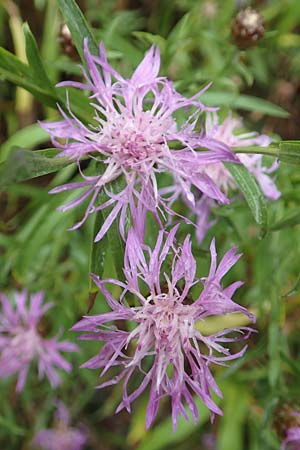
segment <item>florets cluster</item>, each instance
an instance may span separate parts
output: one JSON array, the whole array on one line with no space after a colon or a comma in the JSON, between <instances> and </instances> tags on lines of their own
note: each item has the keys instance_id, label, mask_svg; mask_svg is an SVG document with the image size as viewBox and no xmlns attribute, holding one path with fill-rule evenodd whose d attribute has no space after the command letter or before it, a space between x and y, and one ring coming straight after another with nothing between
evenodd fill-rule
<instances>
[{"instance_id":1,"label":"florets cluster","mask_svg":"<svg viewBox=\"0 0 300 450\"><path fill-rule=\"evenodd\" d=\"M247 328L227 329L210 336L203 335L198 326L206 317L235 312L241 312L247 315L254 321L254 317L244 308L232 301L231 296L242 283L237 282L225 288L221 286L221 280L227 271L234 265L241 255L236 255L236 249L229 249L217 268L217 258L214 241L211 245L211 268L207 277L200 279L196 278L196 263L191 251L191 237L187 236L182 246L175 243L175 227L164 240L164 233L160 232L154 249L143 246L132 229L129 232L126 245L124 273L126 277L125 284L113 279L99 280L95 275L91 275L111 308L111 312L94 316L87 316L74 326L72 330L88 332L81 339L103 341L104 345L99 354L81 366L93 369L102 368L102 377L110 369L119 366L121 371L115 376L98 387L102 387L114 384L123 379L123 400L116 411L126 408L130 412L132 402L150 385L150 394L146 417L147 428L151 425L156 415L161 399L166 396L171 398L173 426L175 430L179 413L188 419L185 408L190 408L195 421L199 418L193 394L199 396L210 410L212 416L223 413L212 399L211 391L222 397L210 370L211 364L223 364L244 354L246 347L234 354L223 344L246 338L251 330ZM120 286L124 289L119 300L115 300L105 285L110 283ZM131 331L125 331L110 323L123 321L133 322L136 327ZM199 283L203 285L202 292L194 302L189 296L191 288ZM134 375L141 377L139 387L128 394L128 386ZM171 268L170 273L164 272L163 267L168 261ZM132 307L125 299L131 294Z\"/></svg>"},{"instance_id":2,"label":"florets cluster","mask_svg":"<svg viewBox=\"0 0 300 450\"><path fill-rule=\"evenodd\" d=\"M205 165L222 161L239 162L230 148L214 138L197 129L197 120L200 113L207 109L199 99L204 89L191 98L186 98L179 94L168 79L158 76L160 65L160 56L157 48L151 48L130 79L125 79L109 65L104 47L100 45L98 56L92 55L85 39L84 50L88 72L83 71L86 83L72 82L64 82L60 84L90 91L91 106L94 110L94 125L84 125L69 109L69 117L60 109L63 120L58 122L42 123L42 127L50 133L53 144L61 150L60 156L66 156L77 161L83 181L71 183L53 189L50 193L58 193L63 191L84 188L84 192L75 199L59 208L64 211L77 206L90 196L90 200L84 218L71 229L78 228L91 213L111 206L111 211L95 240L100 240L116 218L120 214L120 231L124 239L124 224L126 212L130 210L132 218L136 222L135 207L137 201L145 206L144 211L151 211L160 222L158 212L171 212L167 202L159 194L159 174L166 172L173 173L188 199L194 203L193 186L210 198L222 203L227 202L227 198L204 169ZM95 158L103 169L97 174L89 176L84 175L80 168L81 158ZM175 120L174 113L179 110L191 111L181 125ZM125 186L114 193L111 183L121 177L126 181ZM107 196L107 201L99 205L97 201L102 190ZM172 148L177 142L177 149Z\"/></svg>"},{"instance_id":3,"label":"florets cluster","mask_svg":"<svg viewBox=\"0 0 300 450\"><path fill-rule=\"evenodd\" d=\"M39 378L46 376L53 387L57 386L60 382L60 377L57 371L57 367L70 373L71 369L71 365L67 360L62 357L61 352L77 351L78 347L73 343L66 341L59 341L58 337L46 338L42 335L40 328L40 322L45 313L53 306L49 303L43 305L44 292L41 292L30 295L29 299L26 291L22 291L14 294L15 306L13 307L8 298L2 293L0 297L0 301L2 308L0 315L0 378L4 378L18 372L18 379L16 387L16 391L22 391L24 387L30 365L35 359L37 363Z\"/></svg>"},{"instance_id":4,"label":"florets cluster","mask_svg":"<svg viewBox=\"0 0 300 450\"><path fill-rule=\"evenodd\" d=\"M58 402L55 417L55 427L50 429L44 429L38 432L34 438L32 444L34 448L46 450L82 450L87 442L87 432L82 428L75 428L70 426L70 414L66 407L62 402Z\"/></svg>"},{"instance_id":5,"label":"florets cluster","mask_svg":"<svg viewBox=\"0 0 300 450\"><path fill-rule=\"evenodd\" d=\"M99 315L85 316L72 329L84 333L80 339L98 341L103 344L99 353L81 366L91 369L102 369L101 374L104 380L99 389L123 381L123 399L116 411L124 409L130 411L132 402L148 388L149 400L146 415L147 428L154 422L162 398L168 397L171 404L173 428L176 428L179 414L188 419L187 410L191 411L193 418L197 422L198 413L195 397L199 397L210 410L212 417L223 413L211 395L223 396L211 372L211 365L225 365L229 361L243 356L246 346L231 352L227 344L246 339L252 331L249 327L227 328L210 335L201 332L201 324L207 317L235 313L244 313L253 323L256 318L243 307L233 301L232 296L242 283L238 281L223 288L222 279L240 257L235 248L230 249L218 264L214 239L210 247L211 263L208 275L199 279L196 275L196 262L192 254L190 235L186 236L182 245L175 240L176 226L168 233L163 229L167 214L174 215L172 204L181 195L197 218L197 238L201 241L210 225L210 208L220 203L228 203L227 194L237 185L223 163L244 164L256 178L266 196L273 200L281 195L269 175L278 165L266 169L260 155L235 155L234 148L252 145L267 146L271 139L254 133L236 134L236 128L240 128L240 121L229 116L220 125L214 109L206 108L199 98L205 89L190 98L182 97L167 78L159 76L160 56L157 48L152 46L129 80L122 77L108 62L103 43L99 48L99 55L91 54L85 38L84 53L87 70L83 69L84 82L64 82L59 85L88 91L90 104L93 111L92 124L82 123L67 106L67 113L60 108L62 121L41 124L49 133L53 143L60 151L58 156L64 156L77 163L80 179L55 188L51 193L75 190L80 192L77 197L59 208L63 211L74 208L89 200L84 216L72 229L80 227L91 214L104 209L104 221L94 240L100 241L115 220L119 219L119 231L126 244L124 263L125 282L111 278L102 280L95 274L90 275L108 304L110 311ZM18 312L25 324L14 330L12 312L5 299L3 304L10 322L11 341L5 334L3 343L12 350L2 349L10 369L2 369L4 373L20 371L18 389L23 389L28 363L19 363L19 353L12 344L13 339L27 342L29 360L38 355L40 373L46 373L52 383L56 385L52 365L70 369L56 350L73 350L66 343L64 348L55 339L49 352L52 356L47 366L42 357L45 344L36 331L37 321L41 314L39 307L41 300L32 300L31 313L31 326L27 326L23 300L18 300ZM153 249L145 244L146 218L147 210L153 214L161 229ZM160 180L165 173L173 176L174 183L167 187ZM108 285L118 286L122 292L117 299L112 294ZM199 126L199 116L207 113L205 129ZM82 170L82 159L89 160L88 174ZM64 431L68 430L68 420L64 420ZM59 447L65 449L62 437ZM178 121L178 111L184 119ZM57 434L52 434L54 442Z\"/></svg>"}]
</instances>

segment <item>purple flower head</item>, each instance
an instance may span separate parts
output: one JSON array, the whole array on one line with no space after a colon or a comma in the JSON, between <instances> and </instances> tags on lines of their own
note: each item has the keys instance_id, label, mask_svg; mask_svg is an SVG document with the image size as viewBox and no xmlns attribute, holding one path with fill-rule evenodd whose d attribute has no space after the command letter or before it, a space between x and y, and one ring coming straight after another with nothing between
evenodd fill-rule
<instances>
[{"instance_id":1,"label":"purple flower head","mask_svg":"<svg viewBox=\"0 0 300 450\"><path fill-rule=\"evenodd\" d=\"M263 147L268 146L272 140L268 136L264 135L259 135L255 132L236 134L236 131L242 127L242 120L234 118L230 115L219 125L217 113L208 113L206 119L206 135L226 145L230 148L257 145ZM161 190L162 194L169 194L169 200L171 205L181 194L184 201L195 216L197 225L196 230L196 235L199 243L201 243L210 227L214 225L216 221L210 221L210 212L212 207L216 206L214 199L198 191L198 196L192 203L182 188L175 177L176 181L173 187ZM263 166L262 159L262 155L256 154L237 154L237 158L255 177L265 195L272 200L276 200L281 195L269 174L278 168L278 163L276 162L269 168ZM227 195L228 191L237 189L235 181L222 162L208 164L203 167L203 173L207 175L219 188L223 193Z\"/></svg>"},{"instance_id":2,"label":"purple flower head","mask_svg":"<svg viewBox=\"0 0 300 450\"><path fill-rule=\"evenodd\" d=\"M99 55L92 55L89 50L87 39L84 40L84 51L88 72L83 69L85 83L77 82L62 82L60 86L69 86L90 91L91 105L94 109L94 118L96 125L84 125L69 109L68 115L60 109L63 121L40 124L50 134L53 144L61 150L60 156L66 156L77 161L83 181L71 183L57 187L49 192L54 193L83 188L83 192L74 200L60 207L62 212L75 207L90 198L84 217L72 229L80 227L90 214L98 210L110 207L111 211L95 239L100 240L119 215L120 234L124 237L125 212L129 209L133 218L137 203L142 203L143 212L151 211L159 221L158 212L169 211L168 204L160 196L158 191L159 173L170 172L176 177L183 191L192 203L194 199L191 187L195 186L207 196L224 203L228 201L226 197L202 168L209 164L224 161L239 161L228 147L212 137L208 137L196 129L198 115L206 108L198 99L205 89L188 99L176 92L172 83L164 77L158 76L160 65L159 49L152 46L129 80L125 79L109 65L103 44L100 44ZM88 176L82 173L80 163L81 157L89 157L97 160L104 168L101 172ZM174 114L177 110L191 111L184 123L180 124L175 120ZM125 181L125 185L114 192L110 183L121 178ZM99 204L99 194L102 190L106 194L107 200ZM170 147L177 141L177 150Z\"/></svg>"},{"instance_id":3,"label":"purple flower head","mask_svg":"<svg viewBox=\"0 0 300 450\"><path fill-rule=\"evenodd\" d=\"M32 443L33 447L45 450L82 450L87 442L87 434L85 430L78 428L70 427L70 419L68 410L62 402L58 402L56 417L56 428L40 430L35 437Z\"/></svg>"},{"instance_id":4,"label":"purple flower head","mask_svg":"<svg viewBox=\"0 0 300 450\"><path fill-rule=\"evenodd\" d=\"M280 424L284 424L283 425L284 432L282 433L284 440L282 441L281 450L300 450L300 414L299 409L290 408L289 405L284 405L283 408L284 416L280 417L281 421Z\"/></svg>"},{"instance_id":5,"label":"purple flower head","mask_svg":"<svg viewBox=\"0 0 300 450\"><path fill-rule=\"evenodd\" d=\"M222 395L210 371L210 364L226 365L227 361L240 357L244 354L246 347L232 355L227 347L227 343L246 338L252 329L246 328L226 329L209 336L203 335L197 325L207 317L232 312L242 312L254 321L254 317L243 307L233 302L231 298L235 291L242 283L237 281L224 289L221 284L222 278L238 260L241 255L237 255L234 248L228 251L217 267L217 256L213 240L211 244L211 265L208 277L200 279L196 278L196 263L191 251L191 241L188 235L182 245L175 245L175 235L177 227L174 227L164 240L164 231L159 232L157 241L153 250L141 244L133 229L129 230L125 252L124 271L126 278L125 283L112 279L101 280L95 275L90 275L106 299L111 311L100 315L86 316L74 326L73 330L86 332L80 339L104 341L104 345L99 353L81 366L92 369L102 368L101 376L105 375L110 368L114 372L119 367L118 374L101 384L99 388L115 384L123 379L123 399L116 412L125 408L130 412L132 403L149 385L150 391L146 417L146 428L150 427L157 413L161 398L169 397L171 402L173 426L175 430L179 413L188 420L186 409L190 410L196 422L199 414L193 396L199 396L211 412L211 417L222 412L212 399L211 390L221 397ZM107 288L106 284L114 284L124 289L120 297L117 301ZM195 301L191 300L190 288L199 283L203 285L202 292ZM136 326L130 331L126 331L126 326L119 329L111 323L115 321L132 322ZM139 387L131 388L138 373L140 378Z\"/></svg>"},{"instance_id":6,"label":"purple flower head","mask_svg":"<svg viewBox=\"0 0 300 450\"><path fill-rule=\"evenodd\" d=\"M37 360L39 378L46 376L53 387L57 386L60 382L60 378L57 372L56 367L71 372L71 365L62 357L61 352L75 351L79 350L77 346L67 341L63 341L59 342L57 337L45 339L39 331L40 320L48 309L52 307L51 303L43 304L44 293L40 292L30 295L30 301L25 290L19 293L17 291L14 295L15 301L15 309L11 304L9 300L4 294L0 294L0 302L2 306L2 310L0 313L0 378L4 378L9 376L14 373L18 373L18 379L16 387L16 391L22 391L24 387L29 367L33 360Z\"/></svg>"},{"instance_id":7,"label":"purple flower head","mask_svg":"<svg viewBox=\"0 0 300 450\"><path fill-rule=\"evenodd\" d=\"M283 442L282 443L281 449L284 450L300 450L300 426L291 426L287 431L286 436Z\"/></svg>"},{"instance_id":8,"label":"purple flower head","mask_svg":"<svg viewBox=\"0 0 300 450\"><path fill-rule=\"evenodd\" d=\"M242 120L239 118L233 118L231 114L219 125L218 120L217 113L207 114L206 125L206 131L207 135L226 144L229 148L240 147L246 147L256 145L262 147L266 147L271 143L271 139L265 135L260 135L255 132L237 134L237 132L242 126ZM280 197L280 193L276 187L273 181L268 174L274 171L278 166L277 161L270 169L262 165L262 155L256 154L246 155L248 154L239 154L238 157L241 163L245 165L248 169L256 178L262 190L266 196L272 200L276 200ZM236 188L235 182L230 174L221 162L216 164L212 164L205 168L205 172L216 182L223 192L227 192L229 188Z\"/></svg>"}]
</instances>

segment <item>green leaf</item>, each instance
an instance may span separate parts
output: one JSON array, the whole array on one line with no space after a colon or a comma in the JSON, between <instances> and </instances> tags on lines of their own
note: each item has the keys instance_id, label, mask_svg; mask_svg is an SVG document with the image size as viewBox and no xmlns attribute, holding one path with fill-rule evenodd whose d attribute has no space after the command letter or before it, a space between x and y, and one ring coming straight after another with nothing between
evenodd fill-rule
<instances>
[{"instance_id":1,"label":"green leaf","mask_svg":"<svg viewBox=\"0 0 300 450\"><path fill-rule=\"evenodd\" d=\"M264 196L260 188L253 175L242 164L230 163L225 163L226 168L227 168L233 177L244 195L250 209L255 220L262 228L263 232L266 230L268 221L267 209Z\"/></svg>"},{"instance_id":2,"label":"green leaf","mask_svg":"<svg viewBox=\"0 0 300 450\"><path fill-rule=\"evenodd\" d=\"M254 146L244 147L235 147L234 150L235 153L258 154L267 155L275 157L279 159L280 161L291 164L298 165L300 164L300 140L295 140L293 141L286 141L272 142L269 146L265 147Z\"/></svg>"},{"instance_id":3,"label":"green leaf","mask_svg":"<svg viewBox=\"0 0 300 450\"><path fill-rule=\"evenodd\" d=\"M289 297L295 294L299 291L300 287L300 273L297 277L295 282L292 288L286 293L281 296L283 297Z\"/></svg>"},{"instance_id":4,"label":"green leaf","mask_svg":"<svg viewBox=\"0 0 300 450\"><path fill-rule=\"evenodd\" d=\"M218 450L244 450L244 430L249 408L249 396L244 386L232 382L225 385L223 389L224 399L224 415L219 421L217 445Z\"/></svg>"},{"instance_id":5,"label":"green leaf","mask_svg":"<svg viewBox=\"0 0 300 450\"><path fill-rule=\"evenodd\" d=\"M18 148L14 148L9 157L5 162L0 165L0 187L2 188L14 183L30 179L57 171L73 162L67 158L53 158L59 151L56 149L50 149L38 151L31 151Z\"/></svg>"},{"instance_id":6,"label":"green leaf","mask_svg":"<svg viewBox=\"0 0 300 450\"><path fill-rule=\"evenodd\" d=\"M85 60L83 52L83 42L84 38L88 38L88 42L90 51L94 54L98 54L98 47L97 42L85 18L76 2L73 0L58 0L58 3L60 10L71 33L73 41L82 60L85 65Z\"/></svg>"},{"instance_id":7,"label":"green leaf","mask_svg":"<svg viewBox=\"0 0 300 450\"><path fill-rule=\"evenodd\" d=\"M121 237L119 230L118 221L118 217L113 223L107 233L108 238L112 256L117 276L119 280L124 280L124 271L123 273L124 262L125 244ZM116 194L122 191L125 187L125 180L118 178L108 185L108 190ZM104 217L107 218L109 211L105 210L103 212Z\"/></svg>"},{"instance_id":8,"label":"green leaf","mask_svg":"<svg viewBox=\"0 0 300 450\"><path fill-rule=\"evenodd\" d=\"M101 278L104 272L105 262L107 258L108 246L108 238L107 233L100 241L95 243L94 240L97 234L102 226L104 222L104 217L102 211L98 211L95 215L93 231L93 237L91 245L90 258L90 263L89 272L97 275ZM90 294L95 294L98 290L94 283L90 279L90 286L89 290ZM90 301L89 310L91 308L95 297L90 297Z\"/></svg>"},{"instance_id":9,"label":"green leaf","mask_svg":"<svg viewBox=\"0 0 300 450\"><path fill-rule=\"evenodd\" d=\"M12 73L19 77L28 77L30 73L29 68L27 65L22 62L13 54L5 49L1 47L0 48L0 68L2 68L7 71Z\"/></svg>"},{"instance_id":10,"label":"green leaf","mask_svg":"<svg viewBox=\"0 0 300 450\"><path fill-rule=\"evenodd\" d=\"M32 78L37 84L52 93L53 89L53 86L47 74L42 60L40 55L36 41L27 23L23 24L23 30L25 38L26 50L26 54Z\"/></svg>"},{"instance_id":11,"label":"green leaf","mask_svg":"<svg viewBox=\"0 0 300 450\"><path fill-rule=\"evenodd\" d=\"M149 44L158 46L160 48L161 52L164 52L166 47L166 40L161 36L157 34L153 34L148 32L140 31L135 31L131 34L134 36L142 42L148 45L150 45Z\"/></svg>"},{"instance_id":12,"label":"green leaf","mask_svg":"<svg viewBox=\"0 0 300 450\"><path fill-rule=\"evenodd\" d=\"M212 91L210 90L201 95L201 101L202 101L209 106L225 106L229 107L233 109L240 109L250 111L256 111L268 115L275 117L280 117L285 118L289 116L289 113L282 108L277 105L275 105L268 101L257 97L245 95L240 95L236 93L229 93L221 91Z\"/></svg>"},{"instance_id":13,"label":"green leaf","mask_svg":"<svg viewBox=\"0 0 300 450\"><path fill-rule=\"evenodd\" d=\"M271 321L273 322L269 325L268 334L268 342L269 364L268 377L271 388L276 388L279 378L280 374L280 352L281 342L280 338L281 332L279 324L275 321Z\"/></svg>"},{"instance_id":14,"label":"green leaf","mask_svg":"<svg viewBox=\"0 0 300 450\"><path fill-rule=\"evenodd\" d=\"M280 160L287 163L299 165L300 163L300 140L296 141L282 141L278 143L279 148L279 152L278 156Z\"/></svg>"},{"instance_id":15,"label":"green leaf","mask_svg":"<svg viewBox=\"0 0 300 450\"><path fill-rule=\"evenodd\" d=\"M176 444L183 441L187 438L194 432L199 432L195 425L190 413L188 411L189 421L187 422L180 416L178 419L178 424L176 432L172 432L172 418L168 417L164 422L146 432L144 437L141 443L136 450L160 450L166 447L169 448L175 448ZM205 424L209 418L209 411L200 398L194 398L199 414L199 419L197 423L198 427ZM220 399L213 395L214 402L218 405L220 404ZM223 386L220 382L219 386L222 391Z\"/></svg>"},{"instance_id":16,"label":"green leaf","mask_svg":"<svg viewBox=\"0 0 300 450\"><path fill-rule=\"evenodd\" d=\"M19 130L10 137L6 142L1 145L0 150L0 162L4 161L7 157L10 151L13 147L17 147L22 146L30 149L36 145L38 145L48 141L49 139L49 134L38 124L33 124Z\"/></svg>"},{"instance_id":17,"label":"green leaf","mask_svg":"<svg viewBox=\"0 0 300 450\"><path fill-rule=\"evenodd\" d=\"M104 271L105 263L107 260L108 247L110 252L117 276L121 281L124 277L123 269L124 253L124 242L123 242L118 229L118 223L116 219L107 232L99 242L94 242L95 238L108 216L110 212L107 208L101 211L98 211L94 222L93 237L90 255L90 272L96 274L101 278ZM124 184L117 180L116 180L107 188L112 192L116 193L124 188ZM102 204L108 200L108 197L103 190L99 194L96 202L96 206ZM95 165L95 172L100 175L104 172L105 168L101 163L97 162ZM90 294L94 294L97 290L91 280L90 285ZM94 300L92 296L90 299L90 308Z\"/></svg>"},{"instance_id":18,"label":"green leaf","mask_svg":"<svg viewBox=\"0 0 300 450\"><path fill-rule=\"evenodd\" d=\"M56 104L57 98L54 93L49 93L49 91L43 87L39 86L35 83L31 77L31 73L29 67L23 63L11 53L0 47L0 78L5 79L25 89L30 92L40 101L48 106L56 108Z\"/></svg>"},{"instance_id":19,"label":"green leaf","mask_svg":"<svg viewBox=\"0 0 300 450\"><path fill-rule=\"evenodd\" d=\"M293 227L294 226L300 224L300 209L298 208L296 209L288 210L283 218L279 220L270 226L270 230L276 231L285 228Z\"/></svg>"},{"instance_id":20,"label":"green leaf","mask_svg":"<svg viewBox=\"0 0 300 450\"><path fill-rule=\"evenodd\" d=\"M39 85L43 77L40 78L39 81L33 79L33 76L37 75L32 73L32 67L30 68L17 59L14 55L0 47L0 79L5 79L27 90L42 103L57 110L57 102L59 101L66 111L66 88L50 88L49 85ZM70 107L72 111L76 114L79 119L85 123L92 123L94 113L92 108L89 103L89 99L83 93L76 89L68 88L69 93ZM38 66L36 66L34 72L38 70Z\"/></svg>"}]
</instances>

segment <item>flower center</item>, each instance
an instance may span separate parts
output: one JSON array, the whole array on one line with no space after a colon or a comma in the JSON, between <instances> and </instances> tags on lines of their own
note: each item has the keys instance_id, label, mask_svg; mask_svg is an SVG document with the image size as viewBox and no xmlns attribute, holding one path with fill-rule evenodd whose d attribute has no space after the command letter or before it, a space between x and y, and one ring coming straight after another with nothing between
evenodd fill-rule
<instances>
[{"instance_id":1,"label":"flower center","mask_svg":"<svg viewBox=\"0 0 300 450\"><path fill-rule=\"evenodd\" d=\"M182 303L176 295L165 294L161 294L153 298L149 297L149 302L145 305L140 313L140 319L142 318L152 330L156 340L156 345L161 347L163 345L166 351L170 351L174 346L176 339L182 340L187 339L192 336L194 328L194 307L191 305L183 305Z\"/></svg>"},{"instance_id":2,"label":"flower center","mask_svg":"<svg viewBox=\"0 0 300 450\"><path fill-rule=\"evenodd\" d=\"M34 328L30 328L25 331L23 330L14 337L12 341L12 347L13 351L17 357L24 363L26 363L32 360L38 352L40 345L40 338L35 329Z\"/></svg>"},{"instance_id":3,"label":"flower center","mask_svg":"<svg viewBox=\"0 0 300 450\"><path fill-rule=\"evenodd\" d=\"M153 162L153 158L160 155L164 147L164 137L174 124L174 120L170 118L160 120L149 111L141 111L138 115L126 116L123 114L116 113L105 122L102 129L103 137L102 141L119 163L128 166L138 165L150 158Z\"/></svg>"}]
</instances>

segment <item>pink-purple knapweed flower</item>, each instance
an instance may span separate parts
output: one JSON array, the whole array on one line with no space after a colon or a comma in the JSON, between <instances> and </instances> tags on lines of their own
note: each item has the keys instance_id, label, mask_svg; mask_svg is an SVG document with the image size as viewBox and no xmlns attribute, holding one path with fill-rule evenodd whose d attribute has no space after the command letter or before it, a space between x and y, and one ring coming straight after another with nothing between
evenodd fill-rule
<instances>
[{"instance_id":1,"label":"pink-purple knapweed flower","mask_svg":"<svg viewBox=\"0 0 300 450\"><path fill-rule=\"evenodd\" d=\"M56 421L55 427L50 429L44 429L38 432L32 443L33 447L44 450L83 450L87 442L87 432L82 428L75 428L70 426L70 416L66 406L62 402L58 402L57 409L55 417Z\"/></svg>"},{"instance_id":2,"label":"pink-purple knapweed flower","mask_svg":"<svg viewBox=\"0 0 300 450\"><path fill-rule=\"evenodd\" d=\"M78 228L95 211L107 208L111 210L94 241L100 240L119 215L119 231L124 238L125 214L130 211L133 222L144 219L136 216L138 211L151 211L159 222L164 211L170 212L168 205L159 193L159 177L161 173L168 172L176 176L182 190L190 201L194 201L192 190L193 186L210 198L224 203L228 200L215 183L203 169L209 164L224 161L239 161L225 144L197 129L198 116L206 107L197 99L205 89L188 99L176 92L172 83L167 78L159 76L160 56L158 48L151 47L129 80L125 79L109 65L103 44L100 44L99 55L92 55L89 50L87 39L84 40L84 53L88 71L83 70L85 82L64 82L59 85L87 90L91 93L90 101L94 111L94 125L85 125L69 110L67 114L60 108L63 121L40 124L50 135L54 146L61 150L60 155L77 161L82 181L77 181L57 187L49 192L56 193L77 189L84 189L77 198L59 208L63 211L73 208L89 198L89 202L83 218L72 229ZM83 173L80 166L81 159L87 157L99 162L88 176ZM174 116L180 109L183 113L189 111L187 118L181 124ZM99 200L99 192L106 194L106 200ZM113 182L118 179L124 181L117 186Z\"/></svg>"},{"instance_id":3,"label":"pink-purple knapweed flower","mask_svg":"<svg viewBox=\"0 0 300 450\"><path fill-rule=\"evenodd\" d=\"M44 292L40 292L30 295L29 300L26 290L14 294L14 306L6 295L0 293L0 306L2 306L0 313L0 378L4 378L18 372L18 379L16 387L16 391L22 391L24 387L29 367L33 360L36 360L38 369L39 378L46 376L53 387L57 386L60 382L60 378L56 368L71 372L71 364L62 357L61 352L77 351L78 347L73 343L66 341L59 341L57 337L47 338L43 337L40 330L41 319L47 310L53 306L49 303L43 305Z\"/></svg>"},{"instance_id":4,"label":"pink-purple knapweed flower","mask_svg":"<svg viewBox=\"0 0 300 450\"><path fill-rule=\"evenodd\" d=\"M238 133L242 126L242 122L240 118L234 118L231 114L220 124L216 112L206 114L206 136L221 142L230 148L256 146L265 147L269 145L271 140L268 136L259 134L255 132L243 133ZM196 233L198 241L201 242L205 236L207 231L217 221L210 221L210 212L212 207L217 206L216 202L210 197L198 191L198 195L195 201L191 202L175 178L176 181L173 187L165 188L161 190L161 194L168 194L171 203L175 201L181 194L184 201L195 215L197 219L197 226ZM253 174L261 188L265 196L271 200L277 200L281 195L270 175L279 166L277 161L269 168L263 165L262 155L258 154L248 154L240 153L236 155L240 162ZM203 173L210 177L223 193L227 195L230 190L236 190L237 187L234 179L222 162L218 162L207 165L203 167Z\"/></svg>"},{"instance_id":5,"label":"pink-purple knapweed flower","mask_svg":"<svg viewBox=\"0 0 300 450\"><path fill-rule=\"evenodd\" d=\"M208 317L233 312L242 312L254 321L254 317L243 307L235 303L231 297L242 282L236 282L223 289L221 282L223 277L237 261L240 257L234 248L228 251L217 267L217 257L214 240L211 244L211 264L208 276L200 279L196 277L196 263L191 251L191 241L188 235L181 246L175 243L176 226L164 237L164 232L160 231L154 250L141 244L133 229L129 230L126 244L124 265L125 283L112 279L101 280L95 275L91 275L112 311L100 315L86 316L74 326L73 330L86 332L80 339L87 340L98 340L104 342L101 352L81 366L92 369L102 368L101 376L105 376L110 368L114 375L98 387L102 388L117 383L123 379L123 399L116 411L126 408L130 412L132 402L150 385L149 400L146 415L146 428L150 427L157 413L162 397L169 397L171 401L173 427L176 428L179 413L187 420L186 409L190 409L195 422L199 416L193 395L198 396L210 410L212 418L216 414L222 414L221 410L212 399L211 392L215 392L218 396L222 396L210 370L210 364L224 364L243 355L246 347L231 355L227 343L242 339L246 339L252 329L246 328L225 329L209 336L202 334L197 324ZM107 284L120 286L124 290L117 301L107 288ZM199 283L203 285L202 293L193 301L191 297L191 288ZM131 323L132 327L128 330L125 323ZM118 327L123 320L124 326Z\"/></svg>"},{"instance_id":6,"label":"pink-purple knapweed flower","mask_svg":"<svg viewBox=\"0 0 300 450\"><path fill-rule=\"evenodd\" d=\"M218 117L216 113L211 114L207 114L206 121L206 131L207 135L222 142L231 148L255 146L266 147L271 143L270 137L266 135L260 135L255 132L241 133L239 132L243 124L241 118L235 118L230 114L220 125L218 122ZM243 165L254 175L266 197L272 200L278 199L281 195L269 174L278 168L278 163L277 161L269 168L263 165L262 155L258 154L253 154L239 153L237 156ZM216 183L218 179L218 185L226 194L229 188L235 188L235 183L232 177L222 164L212 164L204 169Z\"/></svg>"},{"instance_id":7,"label":"pink-purple knapweed flower","mask_svg":"<svg viewBox=\"0 0 300 450\"><path fill-rule=\"evenodd\" d=\"M285 432L284 440L283 441L281 446L281 450L300 450L300 424L299 426L300 419L300 415L299 408L298 410L294 410L290 411L288 419L289 423L289 425Z\"/></svg>"},{"instance_id":8,"label":"pink-purple knapweed flower","mask_svg":"<svg viewBox=\"0 0 300 450\"><path fill-rule=\"evenodd\" d=\"M287 432L286 436L282 444L281 449L284 450L300 450L300 426L293 426L288 429Z\"/></svg>"}]
</instances>

